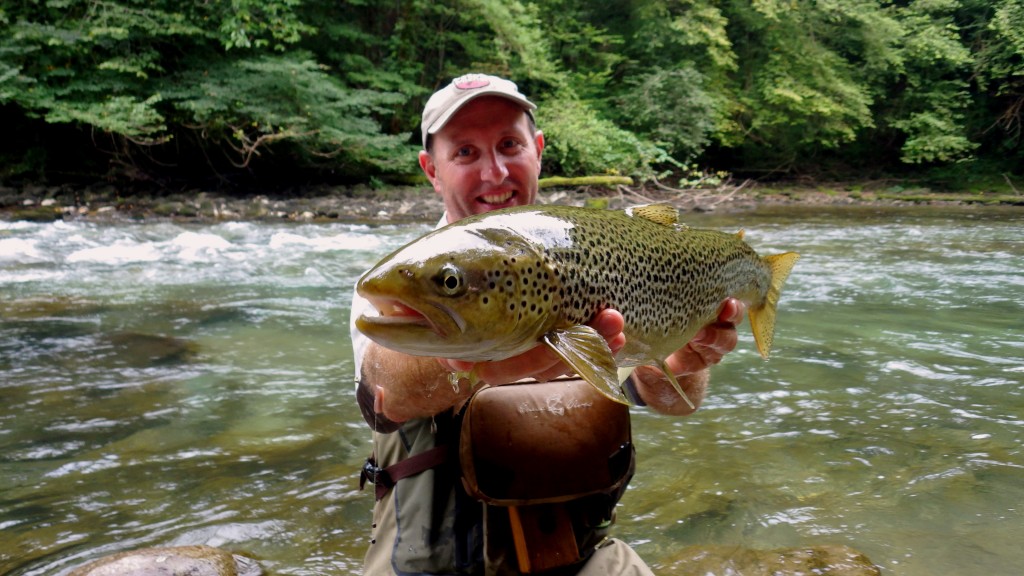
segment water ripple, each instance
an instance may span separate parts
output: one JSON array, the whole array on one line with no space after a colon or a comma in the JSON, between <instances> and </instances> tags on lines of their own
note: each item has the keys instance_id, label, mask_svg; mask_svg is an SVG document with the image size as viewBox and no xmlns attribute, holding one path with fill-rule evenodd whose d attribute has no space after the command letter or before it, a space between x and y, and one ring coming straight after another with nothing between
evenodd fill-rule
<instances>
[{"instance_id":1,"label":"water ripple","mask_svg":"<svg viewBox=\"0 0 1024 576\"><path fill-rule=\"evenodd\" d=\"M189 224L168 223L0 223L0 487L0 571L28 575L61 574L89 558L130 548L173 543L218 543L254 552L280 575L357 572L370 534L372 496L358 489L357 470L373 446L353 397L348 311L353 283L370 264L431 227L236 222ZM1021 502L1024 498L1024 387L1024 301L1024 250L1017 213L925 211L787 212L692 217L691 225L747 229L747 238L762 254L795 249L803 255L782 295L772 359L766 362L756 353L747 323L740 327L740 348L713 369L708 398L695 416L680 420L633 409L639 468L620 508L617 533L656 565L683 544L774 548L840 540L908 576L975 572L979 566L1024 564Z\"/></svg>"}]
</instances>

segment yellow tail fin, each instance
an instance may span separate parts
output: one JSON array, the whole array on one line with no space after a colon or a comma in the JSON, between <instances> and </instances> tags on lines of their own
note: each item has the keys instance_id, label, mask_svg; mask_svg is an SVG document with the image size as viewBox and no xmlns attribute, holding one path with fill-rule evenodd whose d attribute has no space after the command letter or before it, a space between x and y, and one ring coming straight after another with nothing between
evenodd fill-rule
<instances>
[{"instance_id":1,"label":"yellow tail fin","mask_svg":"<svg viewBox=\"0 0 1024 576\"><path fill-rule=\"evenodd\" d=\"M773 342L777 306L782 287L799 257L798 253L791 252L764 257L763 261L768 265L771 273L770 285L764 302L759 306L749 308L749 316L753 333L758 350L762 357L767 359Z\"/></svg>"}]
</instances>

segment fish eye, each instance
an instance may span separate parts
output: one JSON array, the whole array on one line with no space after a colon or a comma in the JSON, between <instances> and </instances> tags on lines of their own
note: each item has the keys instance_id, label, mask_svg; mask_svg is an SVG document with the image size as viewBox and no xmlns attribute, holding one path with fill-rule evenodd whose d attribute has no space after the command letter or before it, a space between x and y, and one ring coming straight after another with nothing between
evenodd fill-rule
<instances>
[{"instance_id":1,"label":"fish eye","mask_svg":"<svg viewBox=\"0 0 1024 576\"><path fill-rule=\"evenodd\" d=\"M435 279L442 293L448 296L457 296L463 294L466 290L462 270L449 263L442 266L441 269Z\"/></svg>"}]
</instances>

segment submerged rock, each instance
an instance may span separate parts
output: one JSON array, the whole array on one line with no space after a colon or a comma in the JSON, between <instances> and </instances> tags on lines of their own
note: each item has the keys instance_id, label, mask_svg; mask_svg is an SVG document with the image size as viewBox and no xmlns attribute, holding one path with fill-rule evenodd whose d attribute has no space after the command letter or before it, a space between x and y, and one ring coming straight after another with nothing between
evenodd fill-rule
<instances>
[{"instance_id":1,"label":"submerged rock","mask_svg":"<svg viewBox=\"0 0 1024 576\"><path fill-rule=\"evenodd\" d=\"M264 573L255 560L241 556L210 546L192 546L148 548L123 552L102 558L72 571L68 576L259 576Z\"/></svg>"},{"instance_id":2,"label":"submerged rock","mask_svg":"<svg viewBox=\"0 0 1024 576\"><path fill-rule=\"evenodd\" d=\"M109 334L106 338L113 347L114 352L118 360L132 366L144 367L154 365L164 365L188 362L198 351L198 344L188 340L167 336L125 331Z\"/></svg>"},{"instance_id":3,"label":"submerged rock","mask_svg":"<svg viewBox=\"0 0 1024 576\"><path fill-rule=\"evenodd\" d=\"M706 576L782 576L811 574L822 576L880 576L881 570L863 554L849 547L838 545L768 550L759 550L720 546L696 546L684 549L669 565L665 573L678 574L698 574Z\"/></svg>"}]
</instances>

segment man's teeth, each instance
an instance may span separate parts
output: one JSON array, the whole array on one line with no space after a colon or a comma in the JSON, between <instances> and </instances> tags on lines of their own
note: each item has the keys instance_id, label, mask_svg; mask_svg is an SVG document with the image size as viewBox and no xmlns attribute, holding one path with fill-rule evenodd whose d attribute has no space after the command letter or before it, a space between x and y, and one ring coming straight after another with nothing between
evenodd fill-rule
<instances>
[{"instance_id":1,"label":"man's teeth","mask_svg":"<svg viewBox=\"0 0 1024 576\"><path fill-rule=\"evenodd\" d=\"M511 191L499 194L483 195L482 198L483 201L490 204L500 204L505 202L512 198L514 192Z\"/></svg>"}]
</instances>

